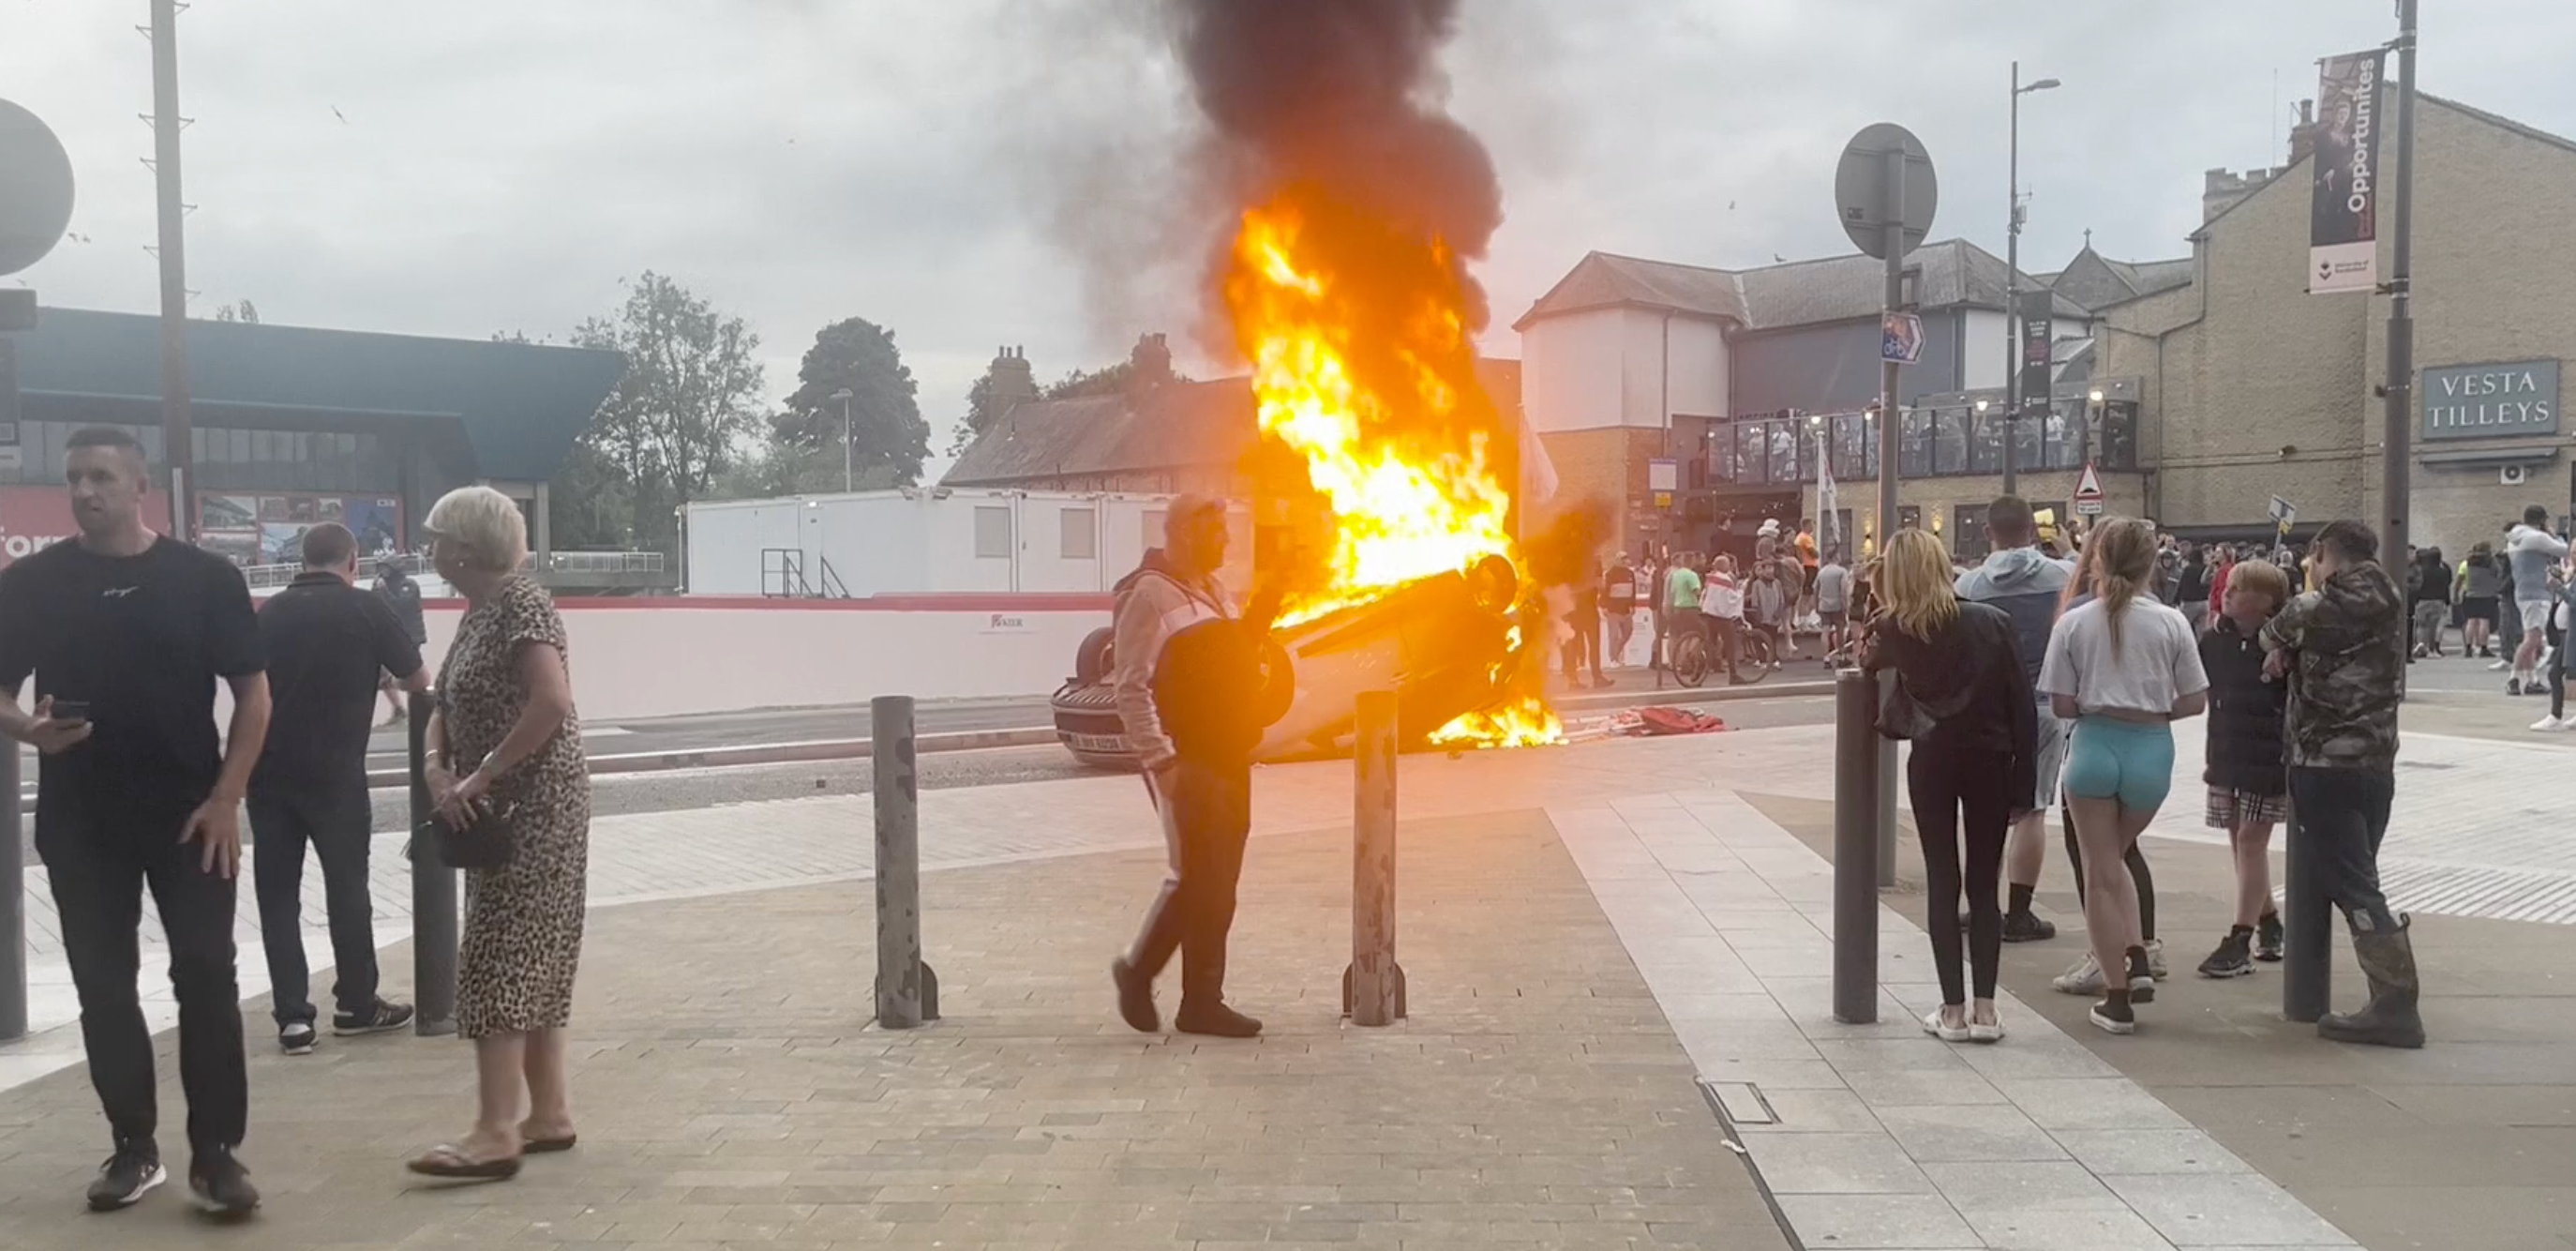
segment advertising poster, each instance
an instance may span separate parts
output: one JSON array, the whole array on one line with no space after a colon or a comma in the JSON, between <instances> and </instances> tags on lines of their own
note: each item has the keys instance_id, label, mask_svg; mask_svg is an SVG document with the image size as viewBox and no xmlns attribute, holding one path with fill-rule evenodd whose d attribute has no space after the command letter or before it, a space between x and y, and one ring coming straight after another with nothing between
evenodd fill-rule
<instances>
[{"instance_id":1,"label":"advertising poster","mask_svg":"<svg viewBox=\"0 0 2576 1251\"><path fill-rule=\"evenodd\" d=\"M310 524L295 522L266 522L261 525L259 533L259 564L300 564L302 559L301 541L305 532L311 528Z\"/></svg>"},{"instance_id":2,"label":"advertising poster","mask_svg":"<svg viewBox=\"0 0 2576 1251\"><path fill-rule=\"evenodd\" d=\"M325 499L326 519L339 521L350 529L357 538L361 552L369 554L386 554L402 550L401 510L398 499L351 496ZM327 515L332 508L340 510L337 516Z\"/></svg>"},{"instance_id":3,"label":"advertising poster","mask_svg":"<svg viewBox=\"0 0 2576 1251\"><path fill-rule=\"evenodd\" d=\"M2321 64L2317 127L2312 165L2312 219L2309 287L2310 293L2373 292L2377 285L2376 201L2379 165L2376 108L2385 52L2375 50L2327 58Z\"/></svg>"}]
</instances>

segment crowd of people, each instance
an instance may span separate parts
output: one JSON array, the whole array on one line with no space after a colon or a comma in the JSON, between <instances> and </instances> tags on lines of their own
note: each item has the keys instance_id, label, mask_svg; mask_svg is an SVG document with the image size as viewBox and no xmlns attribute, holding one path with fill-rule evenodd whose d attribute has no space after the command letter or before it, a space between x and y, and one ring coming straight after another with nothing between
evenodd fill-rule
<instances>
[{"instance_id":1,"label":"crowd of people","mask_svg":"<svg viewBox=\"0 0 2576 1251\"><path fill-rule=\"evenodd\" d=\"M1916 529L1898 531L1871 576L1878 593L1859 628L1859 663L1895 675L1880 706L1880 733L1912 741L1907 783L1925 865L1932 948L1944 1001L1922 1026L1950 1041L2000 1041L1992 997L2003 945L2055 936L2031 905L2046 853L2045 813L2058 809L2088 938L2086 956L2053 983L2062 992L2097 997L2088 1018L2111 1034L2131 1034L2168 973L2155 928L2154 885L2138 840L2166 803L2176 767L2173 722L2207 714L2204 821L2228 834L2237 877L2232 925L2197 971L2210 979L2242 976L2284 955L2284 929L2272 903L2268 855L2273 831L2295 814L2291 838L2319 864L2326 900L2345 914L2371 997L2358 1013L2325 1015L2318 1030L2328 1040L2399 1047L2423 1046L2417 974L2406 920L2389 912L2375 864L2393 800L2397 710L2405 662L2407 593L2379 562L2375 535L2354 520L2326 525L2304 554L2192 550L2140 520L2118 519L2068 534L2071 560L2045 550L2027 502L2004 496L1987 510L1988 557L1956 572L1939 537Z\"/></svg>"},{"instance_id":2,"label":"crowd of people","mask_svg":"<svg viewBox=\"0 0 2576 1251\"><path fill-rule=\"evenodd\" d=\"M2566 539L2549 528L2550 516L2545 506L2527 507L2519 521L2504 527L2501 543L2481 539L2454 565L2440 548L2410 549L2405 582L2412 623L2411 661L2449 656L2450 631L2458 631L2458 656L2489 661L2488 670L2506 673L2505 695L2549 698L2549 709L2529 729L2546 733L2576 730L2576 719L2566 716L2564 640L2569 626L2570 547Z\"/></svg>"},{"instance_id":3,"label":"crowd of people","mask_svg":"<svg viewBox=\"0 0 2576 1251\"><path fill-rule=\"evenodd\" d=\"M230 561L148 529L141 508L150 480L143 450L130 432L96 427L66 440L68 494L79 534L12 564L0 582L0 731L41 753L34 843L47 869L81 1013L82 1042L113 1145L86 1194L94 1210L127 1208L164 1183L152 1040L138 997L140 908L148 889L165 932L176 1001L191 1191L209 1213L239 1218L261 1203L238 1152L248 1132L249 1096L233 928L245 806L278 1046L290 1056L313 1052L319 1039L301 936L301 866L308 847L320 862L335 966L333 1035L388 1034L412 1022L414 1009L379 995L367 863L372 827L365 763L379 693L428 690L417 588L397 575L375 593L359 588L359 541L344 525L318 524L301 538L302 575L260 607ZM414 837L444 840L470 830L485 853L467 870L457 989L457 1026L476 1047L479 1092L472 1130L409 1161L420 1174L478 1180L514 1177L525 1155L574 1146L565 1034L583 927L589 788L560 620L548 595L519 571L527 556L525 524L515 502L486 487L447 494L426 517L434 566L468 603L440 671L426 776L438 818ZM217 734L217 689L230 695L228 730Z\"/></svg>"}]
</instances>

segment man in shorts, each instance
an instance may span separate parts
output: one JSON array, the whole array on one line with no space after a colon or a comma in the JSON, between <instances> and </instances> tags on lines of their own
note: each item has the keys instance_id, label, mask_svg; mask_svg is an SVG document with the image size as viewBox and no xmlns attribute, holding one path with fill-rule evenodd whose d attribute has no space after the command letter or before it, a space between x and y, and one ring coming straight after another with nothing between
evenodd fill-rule
<instances>
[{"instance_id":1,"label":"man in shorts","mask_svg":"<svg viewBox=\"0 0 2576 1251\"><path fill-rule=\"evenodd\" d=\"M2016 496L2001 496L1988 505L1986 531L1992 549L1984 563L1960 576L1955 589L1961 598L1998 607L2012 619L2021 660L2035 685L2060 600L2074 572L2069 564L2046 557L2035 548L2036 530L2030 504ZM2031 912L2032 899L2044 865L2047 812L2058 804L2058 782L2072 725L2053 716L2043 697L2037 713L2037 791L2016 806L2005 859L2009 891L2003 934L2006 943L2053 939L2056 926Z\"/></svg>"},{"instance_id":2,"label":"man in shorts","mask_svg":"<svg viewBox=\"0 0 2576 1251\"><path fill-rule=\"evenodd\" d=\"M2521 635L2507 689L2509 695L2546 693L2537 673L2546 646L2545 635L2551 610L2549 569L2569 553L2569 545L2548 531L2549 512L2545 506L2534 504L2525 508L2521 523L2509 529L2505 550Z\"/></svg>"},{"instance_id":3,"label":"man in shorts","mask_svg":"<svg viewBox=\"0 0 2576 1251\"><path fill-rule=\"evenodd\" d=\"M1813 592L1828 663L1840 655L1848 643L1848 625L1852 579L1851 571L1843 564L1838 547L1829 547L1824 550L1813 584Z\"/></svg>"}]
</instances>

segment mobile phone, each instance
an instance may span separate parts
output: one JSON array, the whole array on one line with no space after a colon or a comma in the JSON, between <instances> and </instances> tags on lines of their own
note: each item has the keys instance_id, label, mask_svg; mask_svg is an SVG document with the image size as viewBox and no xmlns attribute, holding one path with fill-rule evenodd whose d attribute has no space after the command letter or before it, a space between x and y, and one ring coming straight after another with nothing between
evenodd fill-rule
<instances>
[{"instance_id":1,"label":"mobile phone","mask_svg":"<svg viewBox=\"0 0 2576 1251\"><path fill-rule=\"evenodd\" d=\"M57 722L70 723L87 721L89 714L89 703L84 700L54 699L51 705L51 719Z\"/></svg>"}]
</instances>

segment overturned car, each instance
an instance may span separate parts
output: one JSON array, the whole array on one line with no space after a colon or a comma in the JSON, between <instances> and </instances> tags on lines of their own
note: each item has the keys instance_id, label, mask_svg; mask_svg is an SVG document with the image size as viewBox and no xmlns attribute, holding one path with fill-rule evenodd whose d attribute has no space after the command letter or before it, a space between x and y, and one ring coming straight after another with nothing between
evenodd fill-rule
<instances>
[{"instance_id":1,"label":"overturned car","mask_svg":"<svg viewBox=\"0 0 2576 1251\"><path fill-rule=\"evenodd\" d=\"M1521 663L1538 663L1516 648L1518 576L1508 560L1490 556L1468 571L1419 579L1369 600L1271 630L1260 713L1267 726L1258 758L1275 761L1347 752L1352 741L1358 696L1362 691L1393 689L1398 695L1400 739L1419 744L1460 717L1502 704ZM1114 702L1115 661L1111 629L1090 634L1077 650L1074 675L1051 698L1058 738L1077 760L1092 767L1133 770L1138 765Z\"/></svg>"}]
</instances>

